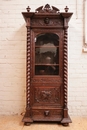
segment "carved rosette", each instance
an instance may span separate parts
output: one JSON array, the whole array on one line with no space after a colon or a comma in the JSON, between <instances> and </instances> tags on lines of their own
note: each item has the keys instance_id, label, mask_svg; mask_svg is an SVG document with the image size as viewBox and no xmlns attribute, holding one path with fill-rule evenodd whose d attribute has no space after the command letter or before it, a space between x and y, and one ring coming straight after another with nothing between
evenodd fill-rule
<instances>
[{"instance_id":1,"label":"carved rosette","mask_svg":"<svg viewBox=\"0 0 87 130\"><path fill-rule=\"evenodd\" d=\"M64 33L64 107L67 108L67 94L68 80L68 74L67 76L68 68L68 63L67 65L68 60L67 49L67 45L68 35L67 28L65 28Z\"/></svg>"},{"instance_id":2,"label":"carved rosette","mask_svg":"<svg viewBox=\"0 0 87 130\"><path fill-rule=\"evenodd\" d=\"M27 95L27 108L29 108L30 104L30 27L27 26L27 64L26 62L27 66L27 73L26 78L27 82L26 80L27 86L26 84L27 89L26 87L27 94L26 97Z\"/></svg>"}]
</instances>

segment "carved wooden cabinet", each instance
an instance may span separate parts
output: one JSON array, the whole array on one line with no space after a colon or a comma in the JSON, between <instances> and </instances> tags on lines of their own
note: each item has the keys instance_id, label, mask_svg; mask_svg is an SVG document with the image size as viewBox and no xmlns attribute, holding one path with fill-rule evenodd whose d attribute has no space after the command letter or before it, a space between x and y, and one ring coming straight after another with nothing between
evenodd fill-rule
<instances>
[{"instance_id":1,"label":"carved wooden cabinet","mask_svg":"<svg viewBox=\"0 0 87 130\"><path fill-rule=\"evenodd\" d=\"M28 12L22 12L22 16L23 15L26 22L27 32L27 46L26 67L26 112L23 119L23 122L28 125L30 123L36 121L53 121L62 123L63 125L67 125L72 122L68 114L67 101L67 90L68 84L67 80L68 74L67 75L68 65L67 47L68 37L68 23L73 13L69 13L68 11L68 7L65 8L65 12L60 12L59 9L53 6L51 8L49 4L47 4L43 7L42 5L41 7L37 8L35 12L30 12L30 8L28 6L27 11Z\"/></svg>"}]
</instances>

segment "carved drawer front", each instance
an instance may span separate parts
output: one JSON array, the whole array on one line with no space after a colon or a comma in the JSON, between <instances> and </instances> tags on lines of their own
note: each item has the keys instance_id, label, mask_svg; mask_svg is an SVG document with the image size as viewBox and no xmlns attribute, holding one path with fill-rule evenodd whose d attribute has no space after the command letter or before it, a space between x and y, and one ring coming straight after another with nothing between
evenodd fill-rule
<instances>
[{"instance_id":1,"label":"carved drawer front","mask_svg":"<svg viewBox=\"0 0 87 130\"><path fill-rule=\"evenodd\" d=\"M38 105L42 105L43 103L47 105L54 104L58 104L56 105L60 104L61 98L60 94L61 92L61 88L59 87L35 87L34 96L35 96L34 99L34 104Z\"/></svg>"},{"instance_id":2,"label":"carved drawer front","mask_svg":"<svg viewBox=\"0 0 87 130\"><path fill-rule=\"evenodd\" d=\"M53 110L49 109L40 109L36 110L32 110L32 116L33 120L38 121L36 120L43 121L60 121L62 118L63 114L62 109L58 110L59 109L51 109Z\"/></svg>"}]
</instances>

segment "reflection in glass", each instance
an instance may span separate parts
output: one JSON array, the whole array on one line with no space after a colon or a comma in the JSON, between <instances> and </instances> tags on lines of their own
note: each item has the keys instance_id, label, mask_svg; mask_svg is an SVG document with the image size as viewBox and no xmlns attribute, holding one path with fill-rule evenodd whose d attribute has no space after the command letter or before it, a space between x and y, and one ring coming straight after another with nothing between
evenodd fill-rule
<instances>
[{"instance_id":1,"label":"reflection in glass","mask_svg":"<svg viewBox=\"0 0 87 130\"><path fill-rule=\"evenodd\" d=\"M49 45L50 43L51 47L53 45L54 46L58 46L59 44L59 39L58 35L57 35L53 33L44 33L46 34L41 34L36 37L35 39L36 43L35 42L36 46L40 46L45 44L46 46L46 44Z\"/></svg>"},{"instance_id":2,"label":"reflection in glass","mask_svg":"<svg viewBox=\"0 0 87 130\"><path fill-rule=\"evenodd\" d=\"M58 75L59 73L59 64L58 66L59 62L59 39L58 35L51 33L45 33L47 34L42 34L38 35L35 39L35 74L38 75Z\"/></svg>"},{"instance_id":3,"label":"reflection in glass","mask_svg":"<svg viewBox=\"0 0 87 130\"><path fill-rule=\"evenodd\" d=\"M46 66L48 65L36 65L35 68L35 74L38 75L59 75L59 66L51 65Z\"/></svg>"},{"instance_id":4,"label":"reflection in glass","mask_svg":"<svg viewBox=\"0 0 87 130\"><path fill-rule=\"evenodd\" d=\"M55 47L49 47L45 48L41 47L36 47L35 50L35 63L38 64L58 64L59 62L58 58L59 52L59 48Z\"/></svg>"}]
</instances>

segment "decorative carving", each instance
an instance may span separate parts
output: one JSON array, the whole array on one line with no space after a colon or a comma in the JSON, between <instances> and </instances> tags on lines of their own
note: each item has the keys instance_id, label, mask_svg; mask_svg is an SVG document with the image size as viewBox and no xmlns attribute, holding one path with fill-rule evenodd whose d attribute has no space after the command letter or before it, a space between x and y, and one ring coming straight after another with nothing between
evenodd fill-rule
<instances>
[{"instance_id":1,"label":"decorative carving","mask_svg":"<svg viewBox=\"0 0 87 130\"><path fill-rule=\"evenodd\" d=\"M51 96L52 96L51 91L41 91L41 97L43 101L48 101Z\"/></svg>"},{"instance_id":2,"label":"decorative carving","mask_svg":"<svg viewBox=\"0 0 87 130\"><path fill-rule=\"evenodd\" d=\"M32 79L31 83L36 83L34 84L39 83L45 84L43 83L50 83L48 84L52 83L56 84L57 83L62 83L62 79L54 78L35 78L33 79Z\"/></svg>"},{"instance_id":3,"label":"decorative carving","mask_svg":"<svg viewBox=\"0 0 87 130\"><path fill-rule=\"evenodd\" d=\"M27 90L27 107L29 107L30 103L30 29L27 25L27 71L26 78L27 86L26 84Z\"/></svg>"},{"instance_id":4,"label":"decorative carving","mask_svg":"<svg viewBox=\"0 0 87 130\"><path fill-rule=\"evenodd\" d=\"M58 104L60 97L60 89L58 88L35 88L35 102L40 103L42 102L55 103L57 102Z\"/></svg>"},{"instance_id":5,"label":"decorative carving","mask_svg":"<svg viewBox=\"0 0 87 130\"><path fill-rule=\"evenodd\" d=\"M49 18L45 18L44 20L45 24L49 24L50 21Z\"/></svg>"},{"instance_id":6,"label":"decorative carving","mask_svg":"<svg viewBox=\"0 0 87 130\"><path fill-rule=\"evenodd\" d=\"M51 8L49 4L46 4L45 7L42 6L36 9L36 13L59 13L60 10L57 8L53 6Z\"/></svg>"},{"instance_id":7,"label":"decorative carving","mask_svg":"<svg viewBox=\"0 0 87 130\"><path fill-rule=\"evenodd\" d=\"M50 19L46 18L44 19L32 19L31 21L31 25L34 26L63 26L63 20L59 19Z\"/></svg>"},{"instance_id":8,"label":"decorative carving","mask_svg":"<svg viewBox=\"0 0 87 130\"><path fill-rule=\"evenodd\" d=\"M67 41L68 37L67 39L68 35L67 28L65 28L64 33L64 107L67 108L67 93L68 81L67 82L68 78L67 75L68 69L68 65L67 64L68 60L67 51Z\"/></svg>"}]
</instances>

